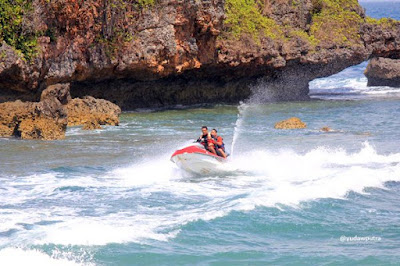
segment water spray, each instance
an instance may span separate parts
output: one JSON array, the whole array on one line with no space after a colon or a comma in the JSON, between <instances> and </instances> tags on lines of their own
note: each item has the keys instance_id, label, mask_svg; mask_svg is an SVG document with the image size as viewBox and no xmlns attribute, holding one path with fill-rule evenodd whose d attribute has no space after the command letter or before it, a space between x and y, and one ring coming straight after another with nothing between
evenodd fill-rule
<instances>
[{"instance_id":1,"label":"water spray","mask_svg":"<svg viewBox=\"0 0 400 266\"><path fill-rule=\"evenodd\" d=\"M272 97L267 87L266 82L261 79L254 85L250 87L251 92L251 96L244 102L240 102L238 109L237 122L236 120L233 136L230 155L233 157L234 149L236 143L239 136L241 132L241 128L244 120L247 114L249 107L255 104L265 103L271 101Z\"/></svg>"},{"instance_id":2,"label":"water spray","mask_svg":"<svg viewBox=\"0 0 400 266\"><path fill-rule=\"evenodd\" d=\"M245 115L246 111L249 106L249 105L243 102L240 102L238 109L237 121L236 121L233 135L233 139L232 142L230 155L233 156L234 148L235 145L239 135L241 131L241 129Z\"/></svg>"}]
</instances>

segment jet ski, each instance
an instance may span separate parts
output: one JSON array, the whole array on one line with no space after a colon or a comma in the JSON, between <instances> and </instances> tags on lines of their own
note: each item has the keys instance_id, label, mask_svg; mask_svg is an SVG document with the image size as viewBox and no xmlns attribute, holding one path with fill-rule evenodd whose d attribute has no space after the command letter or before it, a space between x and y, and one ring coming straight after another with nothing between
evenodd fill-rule
<instances>
[{"instance_id":1,"label":"jet ski","mask_svg":"<svg viewBox=\"0 0 400 266\"><path fill-rule=\"evenodd\" d=\"M188 172L201 175L210 174L214 174L227 171L226 170L225 164L228 159L221 157L206 150L202 144L198 143L193 144L185 147L174 152L171 157L171 161L175 163L178 167Z\"/></svg>"}]
</instances>

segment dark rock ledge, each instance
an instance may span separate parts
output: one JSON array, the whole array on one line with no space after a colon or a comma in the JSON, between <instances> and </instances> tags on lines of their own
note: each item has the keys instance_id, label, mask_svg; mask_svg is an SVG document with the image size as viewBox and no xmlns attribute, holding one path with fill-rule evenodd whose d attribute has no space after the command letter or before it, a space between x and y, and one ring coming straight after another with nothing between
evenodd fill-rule
<instances>
[{"instance_id":1,"label":"dark rock ledge","mask_svg":"<svg viewBox=\"0 0 400 266\"><path fill-rule=\"evenodd\" d=\"M400 59L380 58L374 58L370 60L370 61L366 69L365 74L368 79L368 86L381 86L400 87Z\"/></svg>"}]
</instances>

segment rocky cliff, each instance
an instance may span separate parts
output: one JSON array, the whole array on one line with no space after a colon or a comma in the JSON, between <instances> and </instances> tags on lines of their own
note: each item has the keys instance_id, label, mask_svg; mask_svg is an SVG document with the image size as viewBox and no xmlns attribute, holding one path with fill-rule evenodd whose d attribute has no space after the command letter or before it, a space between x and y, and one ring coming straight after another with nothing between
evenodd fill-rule
<instances>
[{"instance_id":1,"label":"rocky cliff","mask_svg":"<svg viewBox=\"0 0 400 266\"><path fill-rule=\"evenodd\" d=\"M42 90L49 85L60 82L72 82L71 93L74 98L88 95L112 101L126 110L144 107L164 107L180 104L227 102L237 102L248 97L251 93L249 85L261 79L264 85L257 93L270 100L299 100L308 98L308 82L313 79L330 75L375 56L390 57L400 53L400 23L389 19L376 20L368 18L356 0L136 0L89 0L85 1L73 0L5 0L0 3L1 22L0 37L2 43L0 49L0 101L20 99L25 100L38 100Z\"/></svg>"},{"instance_id":2,"label":"rocky cliff","mask_svg":"<svg viewBox=\"0 0 400 266\"><path fill-rule=\"evenodd\" d=\"M370 61L365 71L365 74L368 79L368 86L381 86L400 87L400 59L382 58L374 58L370 60Z\"/></svg>"}]
</instances>

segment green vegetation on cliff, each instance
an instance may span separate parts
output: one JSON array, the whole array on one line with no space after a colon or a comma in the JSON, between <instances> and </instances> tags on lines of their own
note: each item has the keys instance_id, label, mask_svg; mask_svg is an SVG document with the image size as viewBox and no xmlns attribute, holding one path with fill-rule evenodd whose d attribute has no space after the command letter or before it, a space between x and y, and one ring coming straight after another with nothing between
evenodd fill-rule
<instances>
[{"instance_id":1,"label":"green vegetation on cliff","mask_svg":"<svg viewBox=\"0 0 400 266\"><path fill-rule=\"evenodd\" d=\"M360 43L359 28L364 19L354 10L359 10L358 0L312 0L312 9L307 11L302 3L294 0L276 1L246 0L226 0L225 4L226 18L224 23L226 32L237 39L244 34L250 34L258 44L261 37L268 37L272 39L279 39L283 41L293 38L299 38L307 42L313 47L319 44L331 46L333 44L339 46L347 46ZM282 5L289 9L293 13L302 14L309 13L311 16L311 24L308 29L291 25L291 21L276 21L271 15L273 8L281 8Z\"/></svg>"},{"instance_id":2,"label":"green vegetation on cliff","mask_svg":"<svg viewBox=\"0 0 400 266\"><path fill-rule=\"evenodd\" d=\"M384 28L391 28L398 27L399 25L399 21L395 20L391 18L383 18L379 19L379 20L374 18L368 17L367 16L366 21L369 24L373 24L382 26Z\"/></svg>"},{"instance_id":3,"label":"green vegetation on cliff","mask_svg":"<svg viewBox=\"0 0 400 266\"><path fill-rule=\"evenodd\" d=\"M359 5L357 0L312 0L312 7L307 9L303 1L293 0L226 0L225 4L226 18L224 23L226 32L235 38L239 38L244 34L250 34L257 43L260 38L265 36L274 39L279 39L285 42L292 38L299 38L307 42L313 47L319 45L325 47L348 47L362 44L359 31L361 24L365 21L362 14L362 9ZM296 17L299 21L307 19L305 14L309 14L311 19L309 25L300 26L287 19L278 20L281 7L288 9L288 13L296 14L303 17Z\"/></svg>"},{"instance_id":4,"label":"green vegetation on cliff","mask_svg":"<svg viewBox=\"0 0 400 266\"><path fill-rule=\"evenodd\" d=\"M279 27L274 20L262 14L262 11L264 3L263 1L251 0L226 0L225 3L226 19L224 23L227 31L233 35L236 38L240 37L243 34L249 34L256 40L263 35L267 37L274 38L278 37L282 33Z\"/></svg>"},{"instance_id":5,"label":"green vegetation on cliff","mask_svg":"<svg viewBox=\"0 0 400 266\"><path fill-rule=\"evenodd\" d=\"M35 30L30 24L28 13L32 10L32 1L20 0L0 0L0 41L5 42L19 51L23 53L26 59L30 59L37 51L37 38Z\"/></svg>"},{"instance_id":6,"label":"green vegetation on cliff","mask_svg":"<svg viewBox=\"0 0 400 266\"><path fill-rule=\"evenodd\" d=\"M137 0L137 1L139 5L139 6L144 7L146 7L151 6L155 4L155 0Z\"/></svg>"},{"instance_id":7,"label":"green vegetation on cliff","mask_svg":"<svg viewBox=\"0 0 400 266\"><path fill-rule=\"evenodd\" d=\"M361 44L361 41L359 33L361 23L363 23L363 19L358 13L354 11L359 9L358 0L313 0L312 21L310 33L320 44L325 45L334 44L337 46L344 47Z\"/></svg>"}]
</instances>

